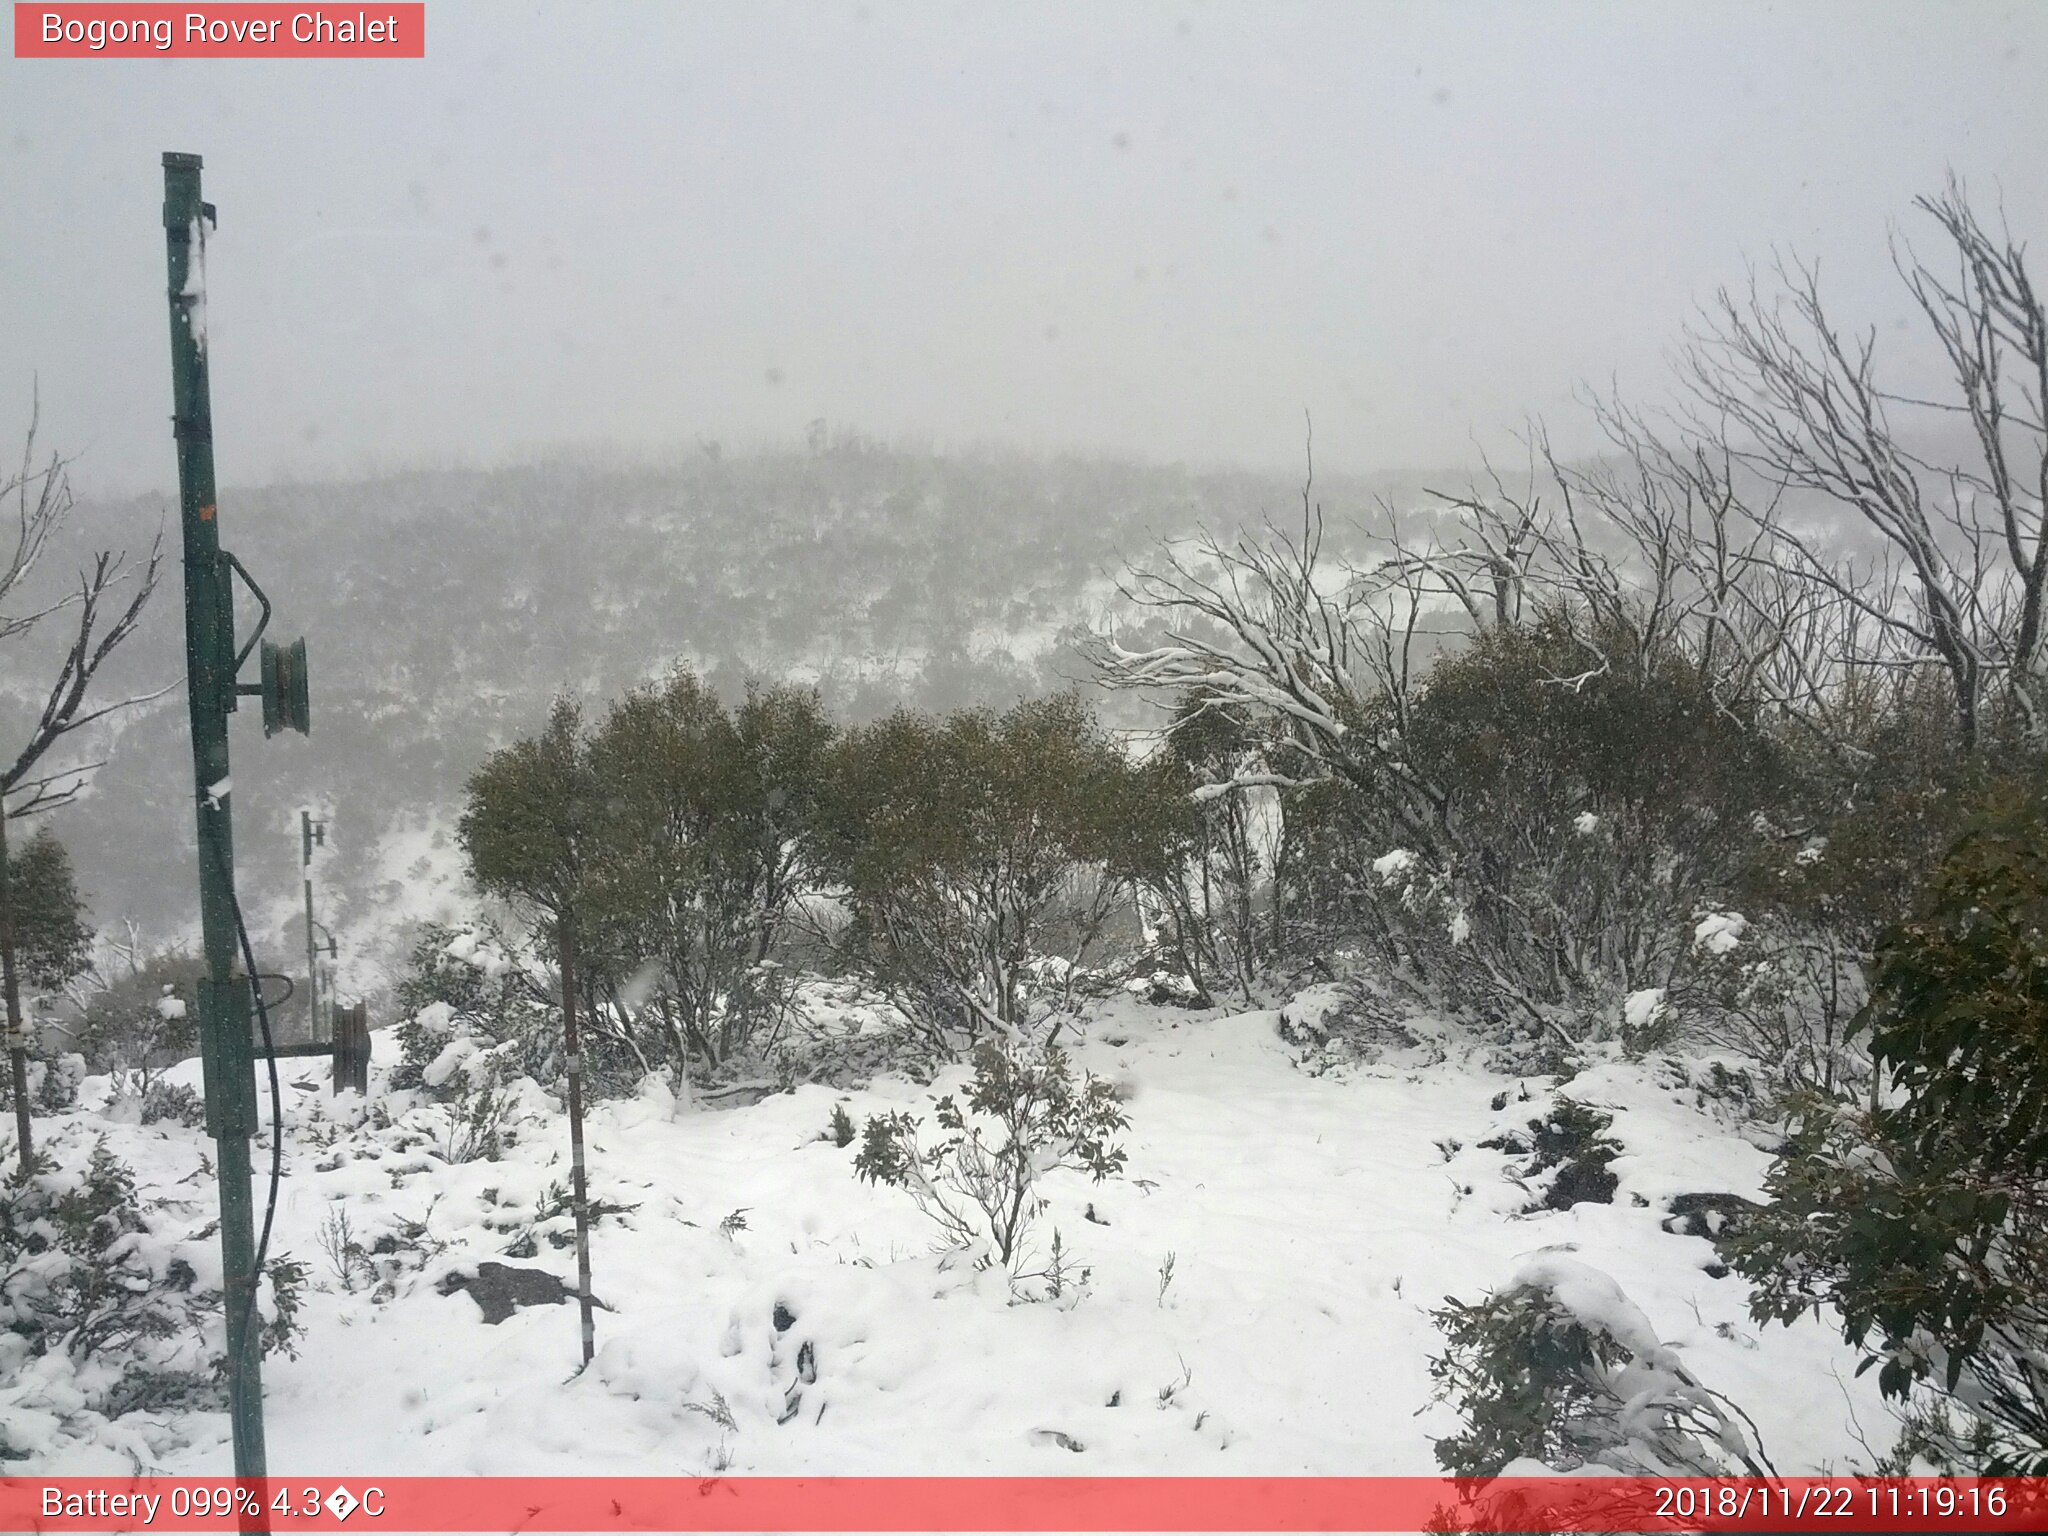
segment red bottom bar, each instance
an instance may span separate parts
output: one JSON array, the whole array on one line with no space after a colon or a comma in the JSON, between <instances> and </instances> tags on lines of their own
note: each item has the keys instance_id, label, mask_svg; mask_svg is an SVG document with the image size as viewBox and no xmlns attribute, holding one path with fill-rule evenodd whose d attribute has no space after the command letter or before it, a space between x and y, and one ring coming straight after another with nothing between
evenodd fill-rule
<instances>
[{"instance_id":1,"label":"red bottom bar","mask_svg":"<svg viewBox=\"0 0 2048 1536\"><path fill-rule=\"evenodd\" d=\"M1081 1532L1527 1531L1532 1532L2027 1532L2048 1529L2048 1479L1784 1479L1504 1478L1462 1486L1446 1478L1069 1477L389 1478L226 1480L0 1477L0 1530L65 1532L271 1529L276 1531Z\"/></svg>"}]
</instances>

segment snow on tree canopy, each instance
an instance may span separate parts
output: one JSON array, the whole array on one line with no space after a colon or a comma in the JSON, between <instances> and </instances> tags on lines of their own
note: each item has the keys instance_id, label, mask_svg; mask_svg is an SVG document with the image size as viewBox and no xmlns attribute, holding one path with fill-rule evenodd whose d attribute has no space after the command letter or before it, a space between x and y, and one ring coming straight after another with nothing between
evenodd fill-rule
<instances>
[{"instance_id":1,"label":"snow on tree canopy","mask_svg":"<svg viewBox=\"0 0 2048 1536\"><path fill-rule=\"evenodd\" d=\"M1417 857L1412 851L1405 849L1395 849L1374 860L1373 867L1375 873L1383 883L1392 884L1411 874L1417 862Z\"/></svg>"},{"instance_id":2,"label":"snow on tree canopy","mask_svg":"<svg viewBox=\"0 0 2048 1536\"><path fill-rule=\"evenodd\" d=\"M1740 943L1749 926L1748 919L1740 914L1729 912L1706 913L1695 927L1692 943L1694 948L1713 955L1724 955L1734 950Z\"/></svg>"},{"instance_id":3,"label":"snow on tree canopy","mask_svg":"<svg viewBox=\"0 0 2048 1536\"><path fill-rule=\"evenodd\" d=\"M1667 991L1662 988L1649 988L1630 993L1623 1003L1624 1022L1631 1028L1641 1029L1655 1022L1664 1014L1667 1004Z\"/></svg>"}]
</instances>

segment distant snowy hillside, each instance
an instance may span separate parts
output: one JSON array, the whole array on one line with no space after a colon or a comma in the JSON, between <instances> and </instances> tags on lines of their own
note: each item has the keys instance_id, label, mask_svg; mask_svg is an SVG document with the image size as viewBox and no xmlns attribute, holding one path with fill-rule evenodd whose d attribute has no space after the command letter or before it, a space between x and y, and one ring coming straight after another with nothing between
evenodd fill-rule
<instances>
[{"instance_id":1,"label":"distant snowy hillside","mask_svg":"<svg viewBox=\"0 0 2048 1536\"><path fill-rule=\"evenodd\" d=\"M1282 477L995 452L944 456L847 441L817 452L701 453L662 467L559 463L497 471L404 473L360 482L223 490L223 536L275 602L272 637L306 634L310 649L312 735L263 739L252 709L234 727L238 862L251 919L287 955L298 952L298 809L324 807L333 821L323 872L336 904L323 910L359 966L369 945L388 951L392 922L432 907L429 888L452 872L443 831L468 775L491 749L533 729L553 695L576 692L595 705L681 661L735 696L755 677L816 683L835 712L861 719L903 702L943 709L1060 689L1084 673L1061 633L1100 618L1113 573L1162 534L1298 514L1299 486ZM190 763L181 688L121 720L89 804L58 819L99 923L131 917L158 938L195 926ZM106 690L158 688L183 676L183 631L174 503L81 504L67 537L76 548L141 548L164 525L174 558L144 630L108 666ZM34 657L0 654L0 719L40 701ZM1368 513L1376 485L1332 478L1325 490L1336 515ZM371 988L382 978L372 967L348 979Z\"/></svg>"}]
</instances>

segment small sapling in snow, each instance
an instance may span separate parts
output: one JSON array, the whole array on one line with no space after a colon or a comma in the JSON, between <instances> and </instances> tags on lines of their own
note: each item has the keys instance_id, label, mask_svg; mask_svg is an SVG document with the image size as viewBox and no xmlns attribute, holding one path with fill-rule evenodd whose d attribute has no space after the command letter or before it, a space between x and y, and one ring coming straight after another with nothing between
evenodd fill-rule
<instances>
[{"instance_id":1,"label":"small sapling in snow","mask_svg":"<svg viewBox=\"0 0 2048 1536\"><path fill-rule=\"evenodd\" d=\"M1097 1183L1123 1170L1126 1155L1111 1139L1129 1124L1110 1084L1088 1073L1078 1081L1065 1054L1052 1045L1033 1050L987 1044L978 1049L964 1107L949 1093L934 1105L940 1139L926 1145L917 1118L903 1112L869 1118L855 1162L856 1175L865 1180L904 1189L941 1230L943 1246L973 1251L1021 1280L1028 1230L1048 1204L1037 1188L1041 1175L1061 1169L1088 1173Z\"/></svg>"},{"instance_id":2,"label":"small sapling in snow","mask_svg":"<svg viewBox=\"0 0 2048 1536\"><path fill-rule=\"evenodd\" d=\"M843 1102L834 1104L828 1126L821 1139L830 1140L841 1149L850 1146L857 1137L857 1129Z\"/></svg>"}]
</instances>

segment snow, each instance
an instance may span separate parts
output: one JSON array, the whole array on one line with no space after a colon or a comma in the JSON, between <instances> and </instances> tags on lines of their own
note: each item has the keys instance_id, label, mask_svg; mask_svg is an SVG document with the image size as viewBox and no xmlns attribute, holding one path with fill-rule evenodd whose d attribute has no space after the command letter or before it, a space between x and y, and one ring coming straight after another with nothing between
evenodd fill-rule
<instances>
[{"instance_id":1,"label":"snow","mask_svg":"<svg viewBox=\"0 0 2048 1536\"><path fill-rule=\"evenodd\" d=\"M206 304L205 239L202 219L196 217L190 222L188 274L180 295L186 302L186 317L197 349L202 357L206 354L208 339Z\"/></svg>"},{"instance_id":2,"label":"snow","mask_svg":"<svg viewBox=\"0 0 2048 1536\"><path fill-rule=\"evenodd\" d=\"M1610 1276L1580 1261L1554 1253L1543 1253L1526 1260L1515 1270L1508 1289L1536 1288L1547 1293L1587 1330L1600 1332L1643 1362L1675 1363L1675 1359L1657 1337L1644 1312L1625 1296Z\"/></svg>"},{"instance_id":3,"label":"snow","mask_svg":"<svg viewBox=\"0 0 2048 1536\"><path fill-rule=\"evenodd\" d=\"M1589 811L1579 813L1574 820L1574 831L1581 836L1591 836L1598 832L1602 822L1597 815Z\"/></svg>"},{"instance_id":4,"label":"snow","mask_svg":"<svg viewBox=\"0 0 2048 1536\"><path fill-rule=\"evenodd\" d=\"M1702 916L1696 926L1692 940L1694 948L1712 955L1725 955L1737 948L1749 926L1747 918L1738 913L1726 912L1710 912Z\"/></svg>"},{"instance_id":5,"label":"snow","mask_svg":"<svg viewBox=\"0 0 2048 1536\"><path fill-rule=\"evenodd\" d=\"M1626 1024L1633 1029L1642 1029L1658 1021L1667 1009L1667 991L1661 987L1634 991L1627 996L1623 1005L1623 1017Z\"/></svg>"},{"instance_id":6,"label":"snow","mask_svg":"<svg viewBox=\"0 0 2048 1536\"><path fill-rule=\"evenodd\" d=\"M525 1308L495 1328L438 1282L490 1259L574 1275L566 1214L546 1214L569 1169L560 1107L526 1085L503 1160L446 1163L433 1148L448 1111L385 1083L398 1049L391 1030L374 1036L373 1103L327 1093L323 1070L286 1063L287 1160L273 1246L311 1264L299 1357L265 1363L271 1468L282 1475L529 1474L1434 1474L1431 1439L1456 1427L1451 1408L1430 1402L1431 1308L1538 1278L1623 1339L1682 1350L1687 1368L1754 1414L1781 1470L1851 1466L1886 1424L1874 1385L1833 1329L1816 1320L1754 1334L1742 1280L1708 1276L1709 1243L1662 1230L1663 1201L1687 1189L1757 1194L1768 1159L1657 1063L1603 1061L1563 1090L1614 1115L1616 1203L1529 1214L1508 1157L1477 1142L1547 1112L1557 1090L1488 1072L1474 1049L1414 1072L1304 1072L1277 1031L1280 1013L1160 1008L1121 994L1101 1003L1072 1047L1076 1064L1120 1085L1129 1117L1127 1174L1101 1184L1056 1172L1037 1234L1041 1257L1055 1229L1088 1277L1057 1301L1020 1302L1003 1275L932 1251L933 1230L902 1192L856 1181L851 1151L820 1138L837 1103L856 1121L898 1109L929 1117L933 1099L967 1081L957 1066L928 1086L890 1075L853 1090L804 1085L738 1109L680 1107L659 1079L590 1111L587 1136L593 1198L627 1209L600 1221L592 1243L599 1354L577 1375L574 1306ZM225 1417L189 1413L39 1442L34 1471L53 1474L132 1465L199 1477L228 1467ZM134 1167L144 1190L187 1202L197 1231L212 1195L203 1134L172 1124L112 1123L83 1110L71 1116ZM339 1212L366 1246L423 1222L429 1244L382 1301L362 1282L347 1290L322 1258L321 1229ZM68 1380L52 1366L23 1391L47 1405ZM259 1081L259 1165L267 1165L268 1087ZM507 1258L506 1245L530 1228L538 1256ZM18 1371L0 1358L0 1409ZM196 1086L197 1062L164 1075Z\"/></svg>"},{"instance_id":7,"label":"snow","mask_svg":"<svg viewBox=\"0 0 2048 1536\"><path fill-rule=\"evenodd\" d=\"M1395 849L1372 861L1374 872L1383 884L1392 885L1409 876L1418 862L1415 853L1406 849Z\"/></svg>"}]
</instances>

